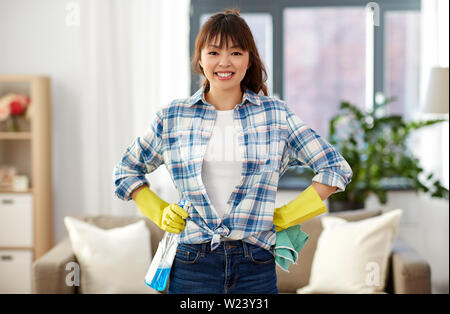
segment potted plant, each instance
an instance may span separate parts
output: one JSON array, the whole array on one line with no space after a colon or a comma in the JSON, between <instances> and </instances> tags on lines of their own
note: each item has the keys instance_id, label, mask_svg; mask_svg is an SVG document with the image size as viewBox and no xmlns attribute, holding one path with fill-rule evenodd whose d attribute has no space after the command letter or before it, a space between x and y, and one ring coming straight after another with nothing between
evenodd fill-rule
<instances>
[{"instance_id":1,"label":"potted plant","mask_svg":"<svg viewBox=\"0 0 450 314\"><path fill-rule=\"evenodd\" d=\"M433 173L425 174L424 169L420 166L419 161L410 151L407 146L407 140L412 131L448 120L443 119L407 122L403 120L403 116L395 115L387 116L383 115L386 105L395 99L391 98L380 104L375 105L372 111L364 112L348 102L342 101L340 107L340 112L330 120L329 141L342 155L352 168L353 174L352 180L346 187L344 192L332 194L329 198L329 210L333 211L364 208L364 203L371 193L375 194L382 205L387 203L387 188L390 182L396 181L401 182L408 188L428 193L433 197L448 199L448 190L440 184L439 180L433 178Z\"/></svg>"}]
</instances>

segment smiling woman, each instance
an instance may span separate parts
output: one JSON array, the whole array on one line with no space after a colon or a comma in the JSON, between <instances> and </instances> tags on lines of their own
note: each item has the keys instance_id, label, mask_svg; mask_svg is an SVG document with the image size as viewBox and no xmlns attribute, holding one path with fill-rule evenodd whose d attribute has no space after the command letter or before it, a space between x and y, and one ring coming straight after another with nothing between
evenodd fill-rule
<instances>
[{"instance_id":1,"label":"smiling woman","mask_svg":"<svg viewBox=\"0 0 450 314\"><path fill-rule=\"evenodd\" d=\"M281 100L268 96L266 85L267 76L248 25L235 9L211 15L197 36L192 64L194 70L205 78L202 87L189 98L175 100L160 110L144 136L138 138L125 154L115 170L116 195L125 200L134 199L139 209L166 231L176 227L180 232L180 240L170 274L168 293L255 293L278 293L275 255L276 249L277 233L313 217L312 213L323 213L325 206L322 201L331 193L344 190L352 175L350 167L339 153L330 144L311 129ZM274 208L278 181L287 168L294 165L303 165L315 170L314 184L289 203L279 208ZM186 211L162 200L150 190L145 174L153 171L164 163L182 197L192 204ZM236 158L229 160L224 156L237 151ZM166 214L170 217L163 224L159 218Z\"/></svg>"}]
</instances>

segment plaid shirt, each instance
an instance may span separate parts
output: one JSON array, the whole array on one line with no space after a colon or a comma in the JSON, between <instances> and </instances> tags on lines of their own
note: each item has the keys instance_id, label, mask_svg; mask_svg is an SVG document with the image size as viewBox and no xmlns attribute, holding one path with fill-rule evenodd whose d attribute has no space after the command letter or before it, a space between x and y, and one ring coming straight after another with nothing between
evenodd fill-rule
<instances>
[{"instance_id":1,"label":"plaid shirt","mask_svg":"<svg viewBox=\"0 0 450 314\"><path fill-rule=\"evenodd\" d=\"M145 177L164 163L177 189L190 206L185 207L189 215L185 228L180 235L180 243L201 243L211 241L212 251L218 246L222 237L236 238L269 250L275 244L276 232L273 222L273 214L277 188L279 179L290 166L309 166L314 172L313 181L337 187L336 193L344 191L346 185L351 181L352 170L340 153L323 138L305 124L283 101L273 98L259 95L249 90L244 91L242 102L234 108L234 118L243 160L241 180L228 198L228 211L221 219L217 214L208 196L201 177L202 162L212 133L216 117L216 108L204 99L202 87L191 98L175 100L158 111L154 120L143 136L138 138L127 150L114 170L115 193L120 199L130 200L132 191L145 183L149 184Z\"/></svg>"}]
</instances>

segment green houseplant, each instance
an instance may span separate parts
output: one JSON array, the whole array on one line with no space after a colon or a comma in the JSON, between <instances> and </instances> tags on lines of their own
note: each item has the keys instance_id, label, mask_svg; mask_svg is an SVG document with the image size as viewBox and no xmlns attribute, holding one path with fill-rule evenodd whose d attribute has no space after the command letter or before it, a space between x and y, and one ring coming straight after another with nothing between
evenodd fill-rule
<instances>
[{"instance_id":1,"label":"green houseplant","mask_svg":"<svg viewBox=\"0 0 450 314\"><path fill-rule=\"evenodd\" d=\"M426 174L420 165L418 159L410 151L407 146L408 136L415 130L445 121L445 119L405 122L402 116L396 115L384 116L385 106L395 98L391 98L380 104L375 105L372 111L363 112L348 102L342 101L340 107L340 112L331 119L328 140L340 152L350 165L353 171L352 181L347 185L344 192L334 194L329 197L329 210L334 211L346 209L364 208L364 203L371 193L375 194L381 204L387 204L387 183L393 179L403 182L407 187L416 191L422 191L429 194L433 197L448 199L448 190L440 184L439 180L433 179L433 173Z\"/></svg>"}]
</instances>

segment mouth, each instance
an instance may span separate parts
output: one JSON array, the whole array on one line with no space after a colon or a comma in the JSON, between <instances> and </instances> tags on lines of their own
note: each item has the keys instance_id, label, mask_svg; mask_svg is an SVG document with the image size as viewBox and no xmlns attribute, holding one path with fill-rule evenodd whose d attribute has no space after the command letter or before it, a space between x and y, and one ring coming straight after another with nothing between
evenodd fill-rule
<instances>
[{"instance_id":1,"label":"mouth","mask_svg":"<svg viewBox=\"0 0 450 314\"><path fill-rule=\"evenodd\" d=\"M214 72L214 75L220 80L228 80L232 78L235 74L235 72L228 71L230 72Z\"/></svg>"}]
</instances>

